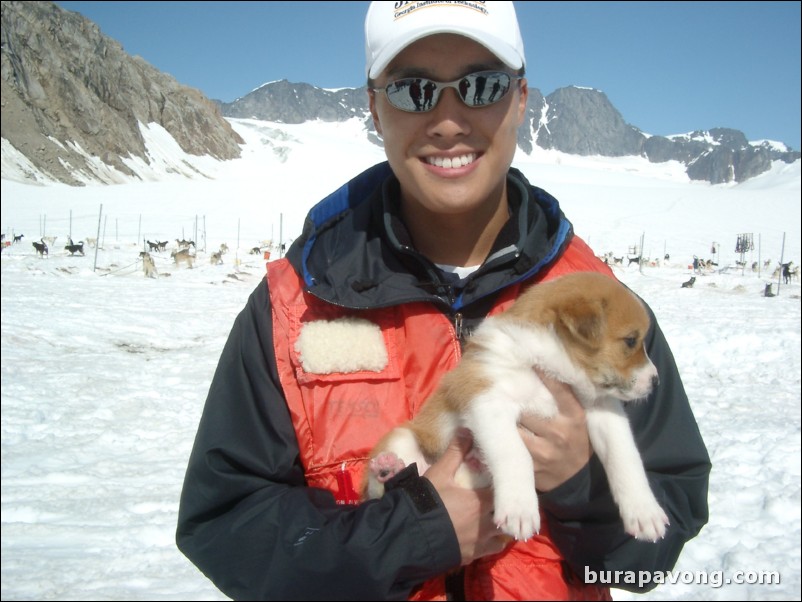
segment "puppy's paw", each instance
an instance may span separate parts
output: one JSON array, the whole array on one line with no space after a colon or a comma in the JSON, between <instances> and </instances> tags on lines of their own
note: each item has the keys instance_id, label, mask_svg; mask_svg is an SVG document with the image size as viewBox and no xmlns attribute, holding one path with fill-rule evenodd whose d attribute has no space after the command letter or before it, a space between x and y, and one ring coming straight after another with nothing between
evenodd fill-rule
<instances>
[{"instance_id":1,"label":"puppy's paw","mask_svg":"<svg viewBox=\"0 0 802 602\"><path fill-rule=\"evenodd\" d=\"M626 508L621 507L621 514L626 532L639 540L655 542L665 536L667 526L671 523L666 514L654 498L649 501Z\"/></svg>"},{"instance_id":2,"label":"puppy's paw","mask_svg":"<svg viewBox=\"0 0 802 602\"><path fill-rule=\"evenodd\" d=\"M505 500L497 494L495 501L494 518L496 526L504 533L520 541L525 541L540 531L540 517L537 497L534 491L530 493L517 492L515 497L505 496Z\"/></svg>"},{"instance_id":3,"label":"puppy's paw","mask_svg":"<svg viewBox=\"0 0 802 602\"><path fill-rule=\"evenodd\" d=\"M382 484L386 482L406 467L404 463L394 452L383 452L370 460L369 465L369 469L377 481Z\"/></svg>"}]
</instances>

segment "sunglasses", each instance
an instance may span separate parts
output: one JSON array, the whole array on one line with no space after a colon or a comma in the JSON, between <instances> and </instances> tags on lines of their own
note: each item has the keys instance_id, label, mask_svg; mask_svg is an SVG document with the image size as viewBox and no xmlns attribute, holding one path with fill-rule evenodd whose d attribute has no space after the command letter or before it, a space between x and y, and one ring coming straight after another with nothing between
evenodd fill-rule
<instances>
[{"instance_id":1,"label":"sunglasses","mask_svg":"<svg viewBox=\"0 0 802 602\"><path fill-rule=\"evenodd\" d=\"M394 81L382 88L370 88L378 92L383 91L392 106L405 112L428 112L436 106L444 89L453 88L466 106L473 108L485 107L496 103L505 97L509 91L513 80L517 81L524 78L499 71L483 71L470 74L450 82L440 82L426 78L405 78Z\"/></svg>"}]
</instances>

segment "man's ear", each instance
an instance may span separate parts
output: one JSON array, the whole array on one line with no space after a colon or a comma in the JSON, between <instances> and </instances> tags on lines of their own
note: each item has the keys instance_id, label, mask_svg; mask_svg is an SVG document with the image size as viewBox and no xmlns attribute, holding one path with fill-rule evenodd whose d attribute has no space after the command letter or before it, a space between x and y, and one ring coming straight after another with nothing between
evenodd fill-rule
<instances>
[{"instance_id":1,"label":"man's ear","mask_svg":"<svg viewBox=\"0 0 802 602\"><path fill-rule=\"evenodd\" d=\"M381 124L376 105L376 93L372 90L368 90L369 102L369 107L370 111L376 131L381 137L382 134Z\"/></svg>"},{"instance_id":2,"label":"man's ear","mask_svg":"<svg viewBox=\"0 0 802 602\"><path fill-rule=\"evenodd\" d=\"M519 84L519 105L518 109L519 111L518 124L519 126L523 124L526 114L526 109L528 98L528 81L524 78L518 82Z\"/></svg>"}]
</instances>

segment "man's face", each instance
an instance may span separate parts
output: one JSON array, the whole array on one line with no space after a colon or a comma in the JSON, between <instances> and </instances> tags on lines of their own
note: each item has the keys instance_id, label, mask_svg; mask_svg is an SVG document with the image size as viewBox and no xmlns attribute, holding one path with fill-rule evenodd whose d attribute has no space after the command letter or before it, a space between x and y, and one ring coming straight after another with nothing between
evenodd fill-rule
<instances>
[{"instance_id":1,"label":"man's face","mask_svg":"<svg viewBox=\"0 0 802 602\"><path fill-rule=\"evenodd\" d=\"M408 210L413 205L428 212L453 215L470 213L489 203L494 204L506 199L506 174L514 156L517 142L517 129L524 117L527 95L526 83L513 80L510 91L501 101L479 108L468 107L459 98L455 89L443 89L436 107L427 112L404 112L392 106L383 92L370 92L370 106L377 131L382 135L388 160L401 185L402 201ZM375 85L381 88L400 78L423 77L447 83L479 70L511 71L483 46L465 37L440 33L415 42L400 53L376 80ZM461 167L444 167L442 159L457 159ZM469 90L469 99L475 91Z\"/></svg>"}]
</instances>

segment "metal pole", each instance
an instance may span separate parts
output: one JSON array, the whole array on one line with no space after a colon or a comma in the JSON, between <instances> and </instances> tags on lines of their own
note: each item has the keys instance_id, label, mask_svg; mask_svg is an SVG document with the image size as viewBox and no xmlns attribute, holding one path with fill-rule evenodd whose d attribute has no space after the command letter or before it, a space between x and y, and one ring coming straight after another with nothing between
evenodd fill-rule
<instances>
[{"instance_id":1,"label":"metal pole","mask_svg":"<svg viewBox=\"0 0 802 602\"><path fill-rule=\"evenodd\" d=\"M758 239L758 263L757 261L758 269L758 277L761 278L762 262L762 236L763 235L759 234Z\"/></svg>"},{"instance_id":2,"label":"metal pole","mask_svg":"<svg viewBox=\"0 0 802 602\"><path fill-rule=\"evenodd\" d=\"M95 245L95 249L94 264L93 271L96 271L97 263L98 247L99 249L101 239L100 238L100 230L102 211L102 205L101 203L99 213L98 222L97 235Z\"/></svg>"},{"instance_id":3,"label":"metal pole","mask_svg":"<svg viewBox=\"0 0 802 602\"><path fill-rule=\"evenodd\" d=\"M645 232L643 232L641 237L640 246L639 272L642 274L643 272L643 260L644 244Z\"/></svg>"},{"instance_id":4,"label":"metal pole","mask_svg":"<svg viewBox=\"0 0 802 602\"><path fill-rule=\"evenodd\" d=\"M777 294L779 297L780 289L780 284L782 280L784 254L785 240L786 234L784 231L783 236L783 241L781 250L780 271L779 269L778 282Z\"/></svg>"}]
</instances>

